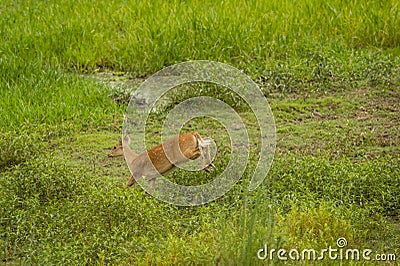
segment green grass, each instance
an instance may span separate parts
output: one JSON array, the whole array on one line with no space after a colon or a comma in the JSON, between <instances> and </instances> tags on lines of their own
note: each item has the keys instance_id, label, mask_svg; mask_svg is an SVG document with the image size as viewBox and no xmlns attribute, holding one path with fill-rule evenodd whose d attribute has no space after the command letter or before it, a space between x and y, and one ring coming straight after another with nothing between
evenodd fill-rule
<instances>
[{"instance_id":1,"label":"green grass","mask_svg":"<svg viewBox=\"0 0 400 266\"><path fill-rule=\"evenodd\" d=\"M267 245L272 248L298 249L335 247L337 238L345 236L351 248L370 248L377 253L394 253L400 256L399 148L400 64L400 7L396 1L267 1L206 3L171 1L162 3L142 1L6 1L0 7L0 263L16 265L22 264L67 265L128 265L260 265L266 262L257 259L257 251ZM168 65L191 59L207 59L228 63L241 69L257 82L270 104L276 122L277 146L274 162L266 179L256 191L248 193L248 187L260 150L255 118L236 94L209 84L192 85L179 93L172 91L162 113L153 113L148 120L148 144L159 143L162 122L167 112L179 102L198 94L220 98L238 111L248 129L252 146L248 167L240 181L227 194L213 202L197 207L179 207L161 202L148 195L137 185L129 189L123 187L130 174L123 158L108 158L107 154L121 134L123 117L131 92L148 76ZM207 119L198 119L185 123L184 130L198 130L202 135L213 137L219 146L214 174L189 173L179 169L166 177L177 183L190 185L206 183L222 172L229 159L229 138L222 126ZM325 260L326 265L337 263ZM322 115L313 115L313 109Z\"/></svg>"},{"instance_id":2,"label":"green grass","mask_svg":"<svg viewBox=\"0 0 400 266\"><path fill-rule=\"evenodd\" d=\"M346 48L391 48L394 53L398 53L400 25L399 16L400 8L396 1L343 2L334 0L317 2L305 1L267 1L239 2L227 1L219 3L191 1L187 2L173 1L161 3L151 3L147 1L119 1L94 3L85 1L64 1L46 2L26 1L22 2L8 1L3 2L0 31L2 38L1 53L6 55L11 54L25 58L40 58L43 64L61 65L68 69L86 70L91 71L106 68L127 70L137 75L148 75L160 69L164 66L190 59L206 59L225 62L244 69L251 74L260 74L278 59L285 60L308 52L313 53L316 47L324 47L339 53ZM310 60L319 59L314 56L308 56Z\"/></svg>"}]
</instances>

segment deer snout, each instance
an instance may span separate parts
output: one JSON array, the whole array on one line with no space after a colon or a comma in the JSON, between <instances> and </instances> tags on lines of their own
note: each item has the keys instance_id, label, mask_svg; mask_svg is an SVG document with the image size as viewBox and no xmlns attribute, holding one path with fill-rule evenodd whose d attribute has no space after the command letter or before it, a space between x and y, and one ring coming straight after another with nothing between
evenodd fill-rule
<instances>
[{"instance_id":1,"label":"deer snout","mask_svg":"<svg viewBox=\"0 0 400 266\"><path fill-rule=\"evenodd\" d=\"M119 153L111 152L108 154L108 157L118 157L123 155L123 153Z\"/></svg>"}]
</instances>

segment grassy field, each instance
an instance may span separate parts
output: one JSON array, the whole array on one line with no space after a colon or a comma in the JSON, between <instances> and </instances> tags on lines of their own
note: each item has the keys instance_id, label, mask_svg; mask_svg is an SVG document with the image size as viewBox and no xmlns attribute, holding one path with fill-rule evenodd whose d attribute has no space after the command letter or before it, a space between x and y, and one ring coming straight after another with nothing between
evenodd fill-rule
<instances>
[{"instance_id":1,"label":"grassy field","mask_svg":"<svg viewBox=\"0 0 400 266\"><path fill-rule=\"evenodd\" d=\"M65 1L5 1L0 5L0 263L7 265L72 265L77 264L100 265L262 265L266 262L257 258L257 252L266 245L270 248L291 250L336 248L336 239L345 237L351 249L373 249L373 254L395 254L400 261L400 133L400 7L397 1L223 1L219 3L191 1ZM222 99L231 104L244 120L252 139L249 165L241 179L226 195L208 204L197 207L180 207L160 202L146 193L138 186L123 188L130 172L122 158L108 159L107 154L121 134L122 121L131 93L147 77L166 66L191 59L208 59L226 63L241 69L260 86L274 113L277 132L277 147L272 167L262 185L250 194L248 187L257 160L258 142L254 118L233 94L224 94L211 87L199 93ZM186 127L214 138L219 146L215 173L187 173L180 169L166 176L175 182L195 184L207 182L223 171L229 159L229 138L220 124L197 120ZM164 116L154 114L148 122L150 142L157 143ZM173 101L164 108L166 113L179 102L200 91L193 90L186 93L173 95ZM322 263L335 265L341 262L325 259ZM374 262L341 261L345 264ZM272 263L280 264L276 257Z\"/></svg>"}]
</instances>

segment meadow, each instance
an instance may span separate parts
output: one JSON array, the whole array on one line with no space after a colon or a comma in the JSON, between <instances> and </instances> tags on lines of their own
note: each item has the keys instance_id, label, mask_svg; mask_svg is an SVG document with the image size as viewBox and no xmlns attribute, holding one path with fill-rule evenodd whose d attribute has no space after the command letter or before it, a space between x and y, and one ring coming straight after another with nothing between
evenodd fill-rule
<instances>
[{"instance_id":1,"label":"meadow","mask_svg":"<svg viewBox=\"0 0 400 266\"><path fill-rule=\"evenodd\" d=\"M0 263L7 265L230 265L303 264L308 261L268 261L257 259L257 252L266 245L276 249L322 249L337 246L337 239L345 237L351 249L372 249L374 254L395 254L400 261L400 130L400 7L397 1L309 1L222 1L218 3L191 1L30 1L3 1L0 5ZM167 66L184 61L200 59L223 62L242 70L258 84L269 103L275 118L277 139L274 161L266 179L256 191L248 192L248 186L256 164L259 141L253 115L234 93L223 93L217 88L196 89L174 94L164 114L153 114L148 122L150 144L158 143L164 115L182 100L201 94L218 98L230 104L242 117L254 143L246 170L238 183L227 194L213 202L195 207L181 207L158 201L136 185L127 190L124 185L130 173L123 158L107 158L108 153L121 135L123 118L131 94L146 77ZM220 124L200 119L185 125L184 130L198 130L202 135L213 137L219 146L214 173L175 171L166 177L178 183L195 184L207 182L223 171L229 159L229 139ZM326 265L363 263L373 265L375 261L325 260L319 262Z\"/></svg>"}]
</instances>

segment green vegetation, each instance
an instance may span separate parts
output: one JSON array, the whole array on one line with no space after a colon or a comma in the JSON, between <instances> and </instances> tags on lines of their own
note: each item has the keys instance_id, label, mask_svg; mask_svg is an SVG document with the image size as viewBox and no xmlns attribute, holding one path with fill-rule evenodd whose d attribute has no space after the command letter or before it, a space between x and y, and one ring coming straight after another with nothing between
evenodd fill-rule
<instances>
[{"instance_id":1,"label":"green vegetation","mask_svg":"<svg viewBox=\"0 0 400 266\"><path fill-rule=\"evenodd\" d=\"M257 251L267 245L272 248L321 249L336 245L337 238L346 237L350 248L370 248L376 253L395 253L400 260L400 154L399 115L400 107L400 7L397 1L240 1L205 2L187 1L150 2L146 1L5 1L0 6L0 263L6 264L173 265L197 264L202 265L260 265L266 262L257 259ZM167 112L178 102L198 94L218 97L237 109L248 129L252 144L249 165L239 183L220 199L200 207L178 207L161 202L148 195L137 185L128 190L123 187L130 173L122 158L109 159L107 155L121 133L121 125L130 94L144 78L168 65L192 59L206 59L227 63L241 69L257 82L268 100L275 117L277 132L277 149L272 167L264 183L254 192L247 192L251 174L257 162L258 143L254 117L236 95L211 86L203 88L196 87L171 95L172 103L164 107ZM185 130L198 130L202 135L213 137L219 146L215 173L188 173L180 169L167 176L174 182L193 185L207 182L223 171L229 159L228 135L220 124L198 119L185 124ZM158 143L164 114L154 113L149 120L149 143ZM325 260L325 265L338 262Z\"/></svg>"}]
</instances>

